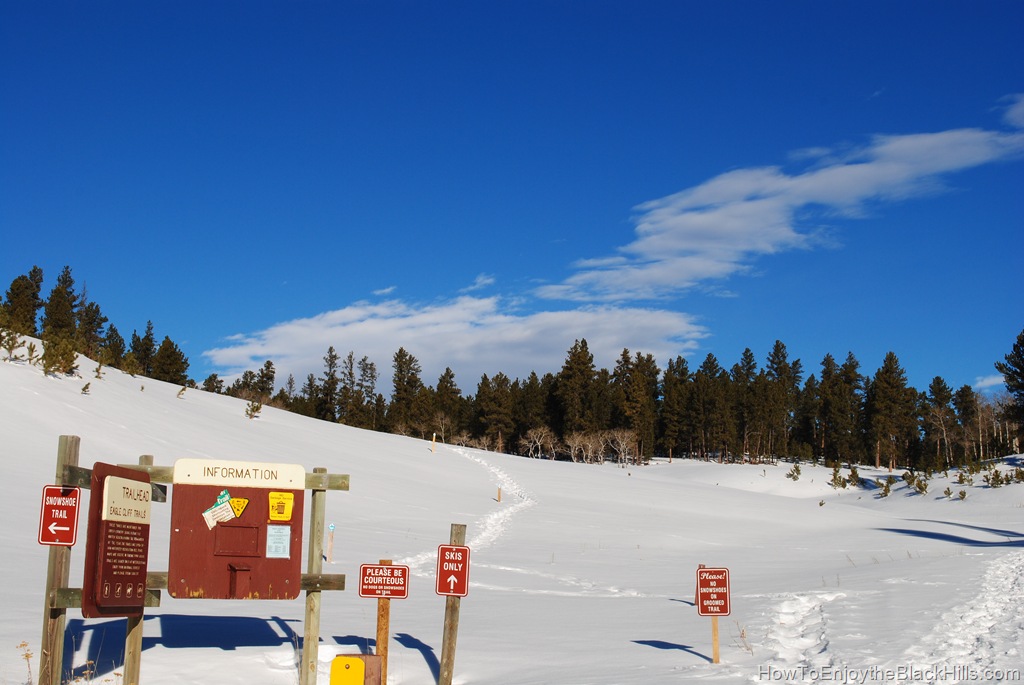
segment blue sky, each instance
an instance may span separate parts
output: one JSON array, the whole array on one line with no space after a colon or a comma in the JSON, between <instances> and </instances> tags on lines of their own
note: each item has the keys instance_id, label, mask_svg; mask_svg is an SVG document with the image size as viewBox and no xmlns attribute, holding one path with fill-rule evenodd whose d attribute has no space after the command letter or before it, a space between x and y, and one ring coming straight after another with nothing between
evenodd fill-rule
<instances>
[{"instance_id":1,"label":"blue sky","mask_svg":"<svg viewBox=\"0 0 1024 685\"><path fill-rule=\"evenodd\" d=\"M1008 352L1024 325L1020 258L1024 241L1024 6L1021 2L547 2L4 2L0 9L0 287L39 264L47 293L64 264L126 337L152 319L158 339L168 334L191 358L190 376L227 375L273 360L281 378L321 373L327 347L376 362L386 395L392 355L401 345L420 360L429 385L450 365L463 392L473 393L481 374L558 371L573 340L586 337L599 366L611 368L623 348L654 354L661 363L682 354L695 369L710 351L728 369L748 346L762 365L776 338L814 374L826 352L841 360L852 350L868 374L893 350L919 390L940 374L952 386L992 387L995 362Z\"/></svg>"}]
</instances>

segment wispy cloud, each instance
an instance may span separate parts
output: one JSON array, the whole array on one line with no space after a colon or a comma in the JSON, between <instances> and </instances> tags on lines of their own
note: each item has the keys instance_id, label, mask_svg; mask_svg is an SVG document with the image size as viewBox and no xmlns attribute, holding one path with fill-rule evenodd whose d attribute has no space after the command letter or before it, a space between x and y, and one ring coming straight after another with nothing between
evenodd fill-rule
<instances>
[{"instance_id":1,"label":"wispy cloud","mask_svg":"<svg viewBox=\"0 0 1024 685\"><path fill-rule=\"evenodd\" d=\"M973 385L974 390L984 390L998 388L1002 388L1006 382L1002 374L995 374L984 377L978 377Z\"/></svg>"},{"instance_id":2,"label":"wispy cloud","mask_svg":"<svg viewBox=\"0 0 1024 685\"><path fill-rule=\"evenodd\" d=\"M487 274L479 274L475 279L473 284L462 289L459 293L467 293L479 290L495 284L496 280L494 276Z\"/></svg>"},{"instance_id":3,"label":"wispy cloud","mask_svg":"<svg viewBox=\"0 0 1024 685\"><path fill-rule=\"evenodd\" d=\"M531 372L557 372L574 340L585 337L598 365L611 368L624 347L651 354L661 361L691 352L706 332L689 314L669 311L626 307L583 307L567 311L546 311L520 314L508 311L508 303L498 297L480 298L465 296L439 303L422 305L395 300L381 303L359 303L311 317L280 323L262 331L232 339L229 345L203 352L213 365L230 370L226 375L260 367L268 359L273 361L281 383L291 373L300 387L308 372L320 376L327 348L333 346L341 357L352 351L357 359L365 355L376 364L381 377L378 391L390 395L391 358L400 345L421 361L424 382L432 385L447 366L452 368L463 390L472 394L482 374L492 375L500 371L514 378L525 378Z\"/></svg>"},{"instance_id":4,"label":"wispy cloud","mask_svg":"<svg viewBox=\"0 0 1024 685\"><path fill-rule=\"evenodd\" d=\"M1024 129L1024 94L1013 94L1003 99L1003 101L1009 103L1003 115L1004 121L1008 124L1015 127Z\"/></svg>"},{"instance_id":5,"label":"wispy cloud","mask_svg":"<svg viewBox=\"0 0 1024 685\"><path fill-rule=\"evenodd\" d=\"M636 206L635 239L608 256L576 262L577 271L562 283L543 286L536 291L540 297L585 302L618 302L661 299L676 296L701 284L721 280L748 270L754 257L821 245L827 237L821 226L829 216L861 216L872 203L895 201L942 190L945 175L1020 155L1024 150L1024 133L971 128L920 134L875 136L865 145L855 148L813 148L799 151L792 157L807 164L803 170L792 174L776 166L741 169L725 173L697 186ZM1003 120L1024 128L1024 96L1014 96Z\"/></svg>"},{"instance_id":6,"label":"wispy cloud","mask_svg":"<svg viewBox=\"0 0 1024 685\"><path fill-rule=\"evenodd\" d=\"M401 345L421 361L424 382L433 384L445 367L452 367L463 390L472 394L481 375L502 372L514 377L557 371L574 339L586 338L599 366L612 367L623 348L653 354L663 366L668 359L693 352L709 332L691 315L662 306L636 307L637 301L663 301L689 290L727 297L735 294L724 285L728 278L751 270L756 257L832 244L826 223L835 216L859 217L878 204L943 190L947 174L1024 154L1024 94L1007 98L1002 119L1019 130L960 129L926 134L873 136L865 145L806 149L795 152L788 162L803 167L794 173L779 166L740 169L721 174L701 184L637 206L633 239L608 255L575 263L576 272L563 282L540 287L530 294L486 297L470 295L497 282L493 275L481 273L455 297L426 304L395 299L376 303L360 302L312 317L280 323L255 333L233 337L222 347L204 352L205 357L229 376L273 360L281 381L292 373L299 385L311 371L319 377L327 349L369 357L380 371L379 391L389 395L392 356ZM575 301L575 307L544 310L544 299ZM377 296L392 295L394 286L374 291ZM985 377L975 387L988 387L998 382Z\"/></svg>"}]
</instances>

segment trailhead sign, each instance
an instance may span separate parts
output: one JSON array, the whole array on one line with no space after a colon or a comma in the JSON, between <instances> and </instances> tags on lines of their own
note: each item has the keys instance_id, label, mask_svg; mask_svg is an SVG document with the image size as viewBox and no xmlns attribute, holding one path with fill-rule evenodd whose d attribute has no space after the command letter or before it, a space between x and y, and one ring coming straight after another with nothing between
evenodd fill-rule
<instances>
[{"instance_id":1,"label":"trailhead sign","mask_svg":"<svg viewBox=\"0 0 1024 685\"><path fill-rule=\"evenodd\" d=\"M152 488L149 473L97 462L92 469L90 508L82 599L82 613L85 618L142 616L144 607L148 564Z\"/></svg>"}]
</instances>

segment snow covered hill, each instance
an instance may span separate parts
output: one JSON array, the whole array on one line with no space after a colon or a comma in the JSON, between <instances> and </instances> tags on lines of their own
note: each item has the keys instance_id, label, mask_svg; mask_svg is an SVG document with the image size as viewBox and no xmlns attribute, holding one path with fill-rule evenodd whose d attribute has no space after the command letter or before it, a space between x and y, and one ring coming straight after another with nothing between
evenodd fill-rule
<instances>
[{"instance_id":1,"label":"snow covered hill","mask_svg":"<svg viewBox=\"0 0 1024 685\"><path fill-rule=\"evenodd\" d=\"M166 466L183 457L294 463L351 475L351 491L329 493L327 519L336 526L332 561L324 572L348 574L350 590L324 594L320 682L327 683L332 655L372 651L377 604L351 590L359 565L389 558L412 569L410 598L392 602L389 683L399 685L436 682L445 603L433 587L437 545L448 542L450 523L465 523L472 554L469 595L462 602L454 682L487 685L612 685L705 682L921 682L1020 681L1024 675L1024 484L995 489L936 477L922 496L900 481L887 499L876 488L832 489L830 469L803 464L799 481L785 477L791 465L722 465L680 459L629 469L534 460L442 445L320 422L269 408L250 421L240 400L174 386L109 370L94 378L95 362L80 358L78 378L50 378L23 361L0 362L0 482L4 483L0 599L0 684L23 683L38 672L39 649L47 550L36 542L40 493L52 479L59 435L81 436L81 463L133 463L144 453ZM147 685L191 683L296 683L296 637L302 634L303 601L175 600L164 593L161 608L146 611L142 680ZM69 617L68 669L84 683L121 683L123 620L85 620L72 608ZM700 564L730 568L733 612L721 621L721 664L713 664L710 619L699 617L694 606L695 569ZM149 569L166 570L170 505L154 504ZM81 585L85 522L73 552L72 585ZM965 500L943 496L946 487L968 492ZM860 469L865 480L889 475Z\"/></svg>"}]
</instances>

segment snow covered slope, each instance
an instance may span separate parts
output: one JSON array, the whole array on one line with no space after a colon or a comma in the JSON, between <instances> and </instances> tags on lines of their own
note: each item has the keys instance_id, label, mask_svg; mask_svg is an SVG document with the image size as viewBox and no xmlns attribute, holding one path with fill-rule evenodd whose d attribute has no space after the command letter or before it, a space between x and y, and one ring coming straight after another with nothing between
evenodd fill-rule
<instances>
[{"instance_id":1,"label":"snow covered slope","mask_svg":"<svg viewBox=\"0 0 1024 685\"><path fill-rule=\"evenodd\" d=\"M40 493L52 481L59 434L81 436L81 463L133 463L144 453L166 466L183 457L294 463L351 475L351 491L329 493L327 520L335 525L333 561L324 572L348 574L350 590L324 594L320 682L327 683L332 655L372 651L377 604L351 590L359 565L388 558L412 568L410 598L392 602L389 682L394 685L436 682L445 602L432 589L437 546L448 541L450 523L465 523L472 556L469 596L463 599L454 682L487 685L608 685L706 682L950 682L1018 677L1024 663L1024 486L966 486L967 500L945 498L945 479L932 480L928 495L912 494L902 482L883 500L874 489L831 489L831 470L804 464L798 482L784 477L790 465L722 465L683 460L630 469L541 461L442 445L319 422L270 408L249 421L243 401L178 387L110 370L95 379L96 363L80 358L80 378L52 378L22 361L0 363L0 482L4 483L0 599L0 684L23 683L38 672L38 658L22 658L39 650L47 550L36 542ZM146 611L142 680L148 685L190 683L296 683L296 637L302 633L303 602L176 600L164 593L162 607ZM85 620L69 609L68 668L85 683L120 683L123 620ZM701 563L731 569L732 615L721 619L721 664L711 664L711 619L699 617L693 605L696 566ZM154 504L149 569L166 570L170 504ZM81 585L85 522L73 554L72 585ZM861 469L864 478L885 475Z\"/></svg>"}]
</instances>

